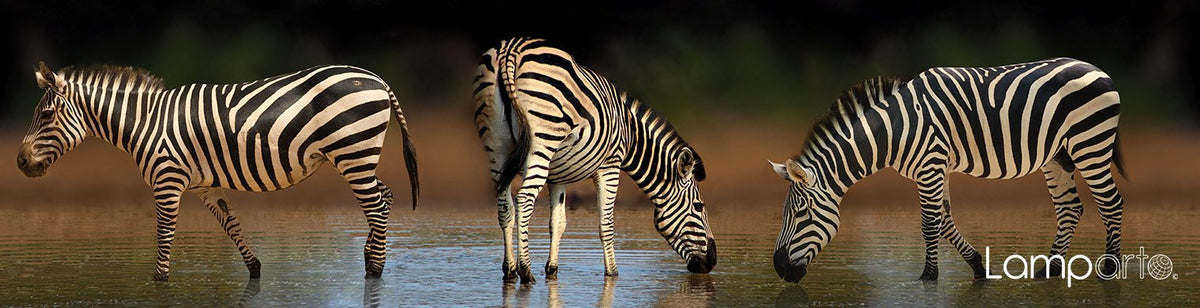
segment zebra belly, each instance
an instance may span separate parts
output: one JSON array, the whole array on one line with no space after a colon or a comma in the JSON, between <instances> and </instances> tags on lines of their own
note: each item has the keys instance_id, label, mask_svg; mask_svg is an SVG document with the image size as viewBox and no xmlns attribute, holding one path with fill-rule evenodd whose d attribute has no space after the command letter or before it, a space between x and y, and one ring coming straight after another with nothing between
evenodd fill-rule
<instances>
[{"instance_id":1,"label":"zebra belly","mask_svg":"<svg viewBox=\"0 0 1200 308\"><path fill-rule=\"evenodd\" d=\"M552 184L565 184L577 182L592 177L603 162L602 157L607 157L608 153L595 150L600 147L594 143L599 139L588 126L580 126L571 132L561 144L551 161L548 182Z\"/></svg>"}]
</instances>

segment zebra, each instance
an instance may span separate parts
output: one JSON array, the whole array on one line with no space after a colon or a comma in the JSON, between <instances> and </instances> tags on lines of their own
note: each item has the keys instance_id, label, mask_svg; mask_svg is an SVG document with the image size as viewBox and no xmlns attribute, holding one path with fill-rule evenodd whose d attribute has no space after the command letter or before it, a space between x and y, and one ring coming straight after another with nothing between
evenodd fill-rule
<instances>
[{"instance_id":1,"label":"zebra","mask_svg":"<svg viewBox=\"0 0 1200 308\"><path fill-rule=\"evenodd\" d=\"M1123 201L1110 170L1112 164L1125 176L1118 144L1119 96L1110 77L1092 64L1068 58L1055 58L1041 61L986 68L932 68L907 81L881 77L865 80L842 94L826 116L817 120L801 152L782 164L769 162L776 173L791 183L784 205L783 223L774 254L774 266L781 279L796 283L806 274L808 265L836 233L840 222L839 202L852 184L887 166L917 183L921 208L921 231L925 244L925 265L919 280L937 280L937 248L939 236L953 245L972 268L975 279L984 279L985 271L980 254L958 231L951 216L947 175L956 172L987 179L1014 179L1042 170L1057 214L1058 232L1049 252L1053 256L1065 255L1083 208L1074 184L1074 171L1078 169L1095 199L1107 231L1106 254L1119 255ZM1056 260L1035 274L1038 278L1062 275L1061 260ZM1108 259L1101 270L1113 274L1117 264Z\"/></svg>"},{"instance_id":2,"label":"zebra","mask_svg":"<svg viewBox=\"0 0 1200 308\"><path fill-rule=\"evenodd\" d=\"M613 210L620 172L626 172L655 206L655 227L677 253L687 261L689 272L707 273L717 264L715 242L709 230L705 207L697 185L706 175L702 159L661 115L591 70L577 64L571 55L542 39L512 37L483 54L474 79L475 125L490 160L491 176L495 183L499 223L503 232L505 250L502 267L505 282L519 277L523 284L533 282L528 249L528 226L536 196L548 184L551 210L549 259L545 267L546 276L552 280L557 275L559 240L565 228L565 185L590 178L596 184L599 213L599 237L602 244L606 277L618 275L614 254ZM513 203L511 181L519 172L524 175ZM512 243L515 209L519 255L514 259Z\"/></svg>"},{"instance_id":3,"label":"zebra","mask_svg":"<svg viewBox=\"0 0 1200 308\"><path fill-rule=\"evenodd\" d=\"M387 221L394 194L375 176L391 109L397 118L404 141L404 156L411 183L413 208L420 194L415 148L398 101L385 82L372 72L352 66L319 66L273 77L239 84L193 84L165 90L164 81L139 68L104 65L65 68L55 72L41 62L34 73L39 87L45 90L17 157L17 165L28 178L43 176L54 162L89 136L95 136L130 154L142 173L143 179L152 188L157 210L157 262L153 279L167 280L181 194L188 191L200 197L236 245L253 279L260 277L261 264L241 233L241 225L228 204L224 189L259 192L279 190L301 182L329 160L349 184L371 227L364 248L366 277L380 277L384 266Z\"/></svg>"}]
</instances>

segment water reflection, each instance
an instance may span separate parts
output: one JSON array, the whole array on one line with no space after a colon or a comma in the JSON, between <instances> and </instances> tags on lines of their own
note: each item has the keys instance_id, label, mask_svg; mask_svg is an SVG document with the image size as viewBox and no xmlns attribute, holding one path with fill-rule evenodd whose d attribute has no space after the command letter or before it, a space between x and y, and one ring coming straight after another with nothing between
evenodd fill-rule
<instances>
[{"instance_id":1,"label":"water reflection","mask_svg":"<svg viewBox=\"0 0 1200 308\"><path fill-rule=\"evenodd\" d=\"M597 304L598 307L612 307L617 276L605 276L605 278L600 298Z\"/></svg>"},{"instance_id":2,"label":"water reflection","mask_svg":"<svg viewBox=\"0 0 1200 308\"><path fill-rule=\"evenodd\" d=\"M618 223L617 252L622 276L605 278L595 236L598 214L576 212L562 239L559 277L527 285L501 282L496 269L502 249L493 211L432 210L403 213L394 218L388 246L390 263L381 279L361 278L361 244L367 234L359 209L337 206L249 208L243 215L247 235L256 243L266 271L260 280L246 280L244 268L220 226L210 223L205 207L182 207L178 254L173 256L173 277L169 283L154 283L140 272L152 264L155 244L153 212L137 205L74 209L44 205L0 209L0 216L13 218L0 226L0 306L90 306L107 305L150 306L380 306L555 307L750 306L897 305L972 306L1015 302L1030 305L1078 305L1101 304L1154 305L1187 304L1199 282L1200 237L1190 223L1200 217L1200 209L1145 210L1126 214L1131 226L1126 240L1172 257L1178 279L1132 278L1118 281L1078 280L1070 289L1062 279L973 281L969 266L947 261L936 284L916 281L924 254L922 241L912 222L919 221L919 211L858 208L846 217L843 229L800 284L784 284L769 265L778 225L776 210L716 212L710 217L723 242L721 265L711 274L689 274L650 223L635 223L652 216L651 209L621 209L616 212ZM992 269L996 271L1003 254L1044 251L1045 228L1029 228L1030 220L1053 224L1052 212L1017 209L990 209L985 216L972 216L970 209L956 209L956 215L974 223L972 240L992 247ZM1072 250L1084 253L1102 251L1105 233L1101 224L1084 224L1078 231ZM544 262L549 245L547 227L531 227L531 250L537 263ZM548 211L535 211L535 220L548 221Z\"/></svg>"},{"instance_id":3,"label":"water reflection","mask_svg":"<svg viewBox=\"0 0 1200 308\"><path fill-rule=\"evenodd\" d=\"M506 281L502 283L503 287L503 307L528 307L530 303L530 293L532 288L534 288L534 284L521 284L510 281Z\"/></svg>"},{"instance_id":4,"label":"water reflection","mask_svg":"<svg viewBox=\"0 0 1200 308\"><path fill-rule=\"evenodd\" d=\"M249 304L252 299L259 294L260 290L260 279L254 278L255 279L250 279L246 282L245 286L236 306L237 307L249 307Z\"/></svg>"},{"instance_id":5,"label":"water reflection","mask_svg":"<svg viewBox=\"0 0 1200 308\"><path fill-rule=\"evenodd\" d=\"M806 307L810 306L810 302L808 294L804 287L798 284L796 285L788 286L779 292L775 299L775 307Z\"/></svg>"},{"instance_id":6,"label":"water reflection","mask_svg":"<svg viewBox=\"0 0 1200 308\"><path fill-rule=\"evenodd\" d=\"M383 278L364 278L363 299L362 301L363 307L370 307L374 308L380 306L380 295L383 288Z\"/></svg>"},{"instance_id":7,"label":"water reflection","mask_svg":"<svg viewBox=\"0 0 1200 308\"><path fill-rule=\"evenodd\" d=\"M668 307L687 307L708 306L711 301L711 297L715 294L717 289L712 275L707 274L693 274L688 276L686 280L678 285L678 290L662 297L658 301L657 306Z\"/></svg>"}]
</instances>

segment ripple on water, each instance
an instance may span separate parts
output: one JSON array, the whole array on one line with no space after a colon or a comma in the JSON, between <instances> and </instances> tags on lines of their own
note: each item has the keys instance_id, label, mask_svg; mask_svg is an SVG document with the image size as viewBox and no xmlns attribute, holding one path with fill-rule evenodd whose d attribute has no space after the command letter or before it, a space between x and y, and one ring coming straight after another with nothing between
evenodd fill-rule
<instances>
[{"instance_id":1,"label":"ripple on water","mask_svg":"<svg viewBox=\"0 0 1200 308\"><path fill-rule=\"evenodd\" d=\"M368 230L360 211L340 205L327 207L239 207L243 228L263 264L263 279L250 281L236 249L203 208L184 207L173 252L171 282L150 282L155 253L154 222L147 209L132 205L74 211L59 209L44 215L36 210L0 208L0 217L20 217L0 229L0 305L92 305L269 306L356 306L364 304L448 306L700 306L915 305L967 305L1009 303L1037 305L1104 304L1147 305L1196 303L1191 291L1199 286L1200 250L1196 228L1186 217L1196 217L1200 210L1177 214L1162 207L1126 212L1129 223L1155 216L1154 224L1130 227L1124 235L1125 253L1144 246L1147 254L1165 254L1171 257L1178 280L1131 279L1108 282L1087 279L1067 288L1063 280L1008 280L973 282L969 268L945 242L939 251L942 280L934 283L915 281L925 256L916 213L858 206L844 220L847 225L809 267L809 273L800 284L782 283L770 263L778 231L778 221L755 218L777 216L777 209L715 212L712 216L720 253L718 267L709 275L689 274L685 264L652 227L651 209L618 209L616 255L621 276L606 278L596 228L597 214L584 209L568 212L569 226L562 238L558 279L546 280L543 269L549 248L547 211L539 207L531 224L530 244L535 284L525 285L501 282L501 233L491 209L395 211L390 228L387 263L382 280L363 279L362 245ZM1039 211L963 208L955 211L962 233L978 248L992 247L992 270L998 270L1004 255L1045 253L1053 239L1053 224ZM1097 221L1084 220L1070 250L1095 258L1103 250L1104 232ZM1039 222L1029 226L989 222L980 216L1003 214Z\"/></svg>"}]
</instances>

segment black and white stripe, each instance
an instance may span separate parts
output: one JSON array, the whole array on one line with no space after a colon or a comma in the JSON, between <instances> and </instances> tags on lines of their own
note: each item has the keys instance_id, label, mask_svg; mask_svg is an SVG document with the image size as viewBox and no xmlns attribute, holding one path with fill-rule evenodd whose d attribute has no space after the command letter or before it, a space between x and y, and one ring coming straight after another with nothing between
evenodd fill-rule
<instances>
[{"instance_id":1,"label":"black and white stripe","mask_svg":"<svg viewBox=\"0 0 1200 308\"><path fill-rule=\"evenodd\" d=\"M498 219L505 236L504 278L533 282L528 251L528 225L536 196L543 187L549 185L552 211L550 256L546 266L547 277L556 275L558 245L565 223L565 184L590 179L597 184L600 217L599 235L603 246L606 275L617 275L613 247L613 210L620 172L625 171L647 195L655 206L655 226L676 252L689 262L689 271L708 272L716 264L715 245L709 229L703 204L696 182L704 179L704 168L700 158L667 121L649 107L616 88L603 77L575 63L569 54L539 39L513 38L484 53L475 78L475 122L490 160L493 179L497 185ZM514 258L511 241L514 208L517 216L518 257ZM510 183L519 172L523 174L514 207Z\"/></svg>"},{"instance_id":2,"label":"black and white stripe","mask_svg":"<svg viewBox=\"0 0 1200 308\"><path fill-rule=\"evenodd\" d=\"M246 191L274 191L300 183L328 160L347 181L369 221L370 231L364 250L367 276L379 276L383 269L386 245L385 232L393 193L375 176L390 112L397 116L404 140L404 154L412 186L412 201L415 208L419 189L415 152L400 105L384 81L370 71L348 66L322 66L242 84L193 84L167 90L161 80L141 70L126 67L100 66L54 72L41 63L36 75L39 85L46 90L17 159L18 165L28 177L42 176L50 165L88 136L96 136L131 154L154 193L158 216L158 261L154 278L161 280L168 278L170 250L175 231L179 200L183 192L195 192L206 204L238 248L253 278L259 276L260 263L241 234L240 224L230 209L223 189Z\"/></svg>"},{"instance_id":3,"label":"black and white stripe","mask_svg":"<svg viewBox=\"0 0 1200 308\"><path fill-rule=\"evenodd\" d=\"M990 179L1012 179L1042 170L1055 206L1059 230L1050 251L1053 256L1066 253L1082 210L1072 174L1078 169L1096 201L1107 230L1107 254L1119 254L1123 202L1109 168L1112 163L1123 173L1118 147L1119 96L1109 76L1091 64L1066 58L988 68L933 68L906 82L885 78L868 79L848 91L832 107L829 115L817 121L802 152L783 164L771 163L779 175L792 182L784 207L784 220L774 257L777 273L787 281L799 281L818 252L835 235L840 221L838 204L850 185L882 168L890 167L918 183L922 213L922 232L926 245L926 263L920 280L937 279L937 242L940 236L950 242L970 264L977 279L985 275L980 255L959 233L952 219L946 176L953 171ZM1062 265L1055 263L1038 275L1058 275ZM1106 263L1102 271L1111 274L1117 264Z\"/></svg>"}]
</instances>

